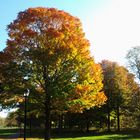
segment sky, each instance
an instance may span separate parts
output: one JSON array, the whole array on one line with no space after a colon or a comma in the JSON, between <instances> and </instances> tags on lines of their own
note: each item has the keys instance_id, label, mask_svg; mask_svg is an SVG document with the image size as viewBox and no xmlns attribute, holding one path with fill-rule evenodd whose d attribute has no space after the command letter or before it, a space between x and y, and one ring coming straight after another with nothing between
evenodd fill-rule
<instances>
[{"instance_id":1,"label":"sky","mask_svg":"<svg viewBox=\"0 0 140 140\"><path fill-rule=\"evenodd\" d=\"M100 62L104 59L117 62L121 65L125 65L126 60L125 59L126 54L128 50L132 47L140 45L140 0L1 0L0 9L0 51L6 47L6 41L8 37L6 29L7 25L15 19L16 19L18 13L25 10L30 7L53 7L67 12L74 16L78 17L82 21L83 29L86 34L86 38L89 39L91 46L91 52L94 57L96 62ZM1 114L0 115L4 116L7 113Z\"/></svg>"}]
</instances>

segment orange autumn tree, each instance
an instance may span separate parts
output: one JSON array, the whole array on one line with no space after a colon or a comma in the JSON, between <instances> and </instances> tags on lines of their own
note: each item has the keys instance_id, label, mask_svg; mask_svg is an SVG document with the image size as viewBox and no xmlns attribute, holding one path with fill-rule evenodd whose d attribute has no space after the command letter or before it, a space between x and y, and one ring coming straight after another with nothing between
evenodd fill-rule
<instances>
[{"instance_id":1,"label":"orange autumn tree","mask_svg":"<svg viewBox=\"0 0 140 140\"><path fill-rule=\"evenodd\" d=\"M21 81L28 80L27 84L30 84L38 94L36 101L38 100L38 104L43 103L44 107L43 106L46 118L45 127L45 140L50 140L50 123L51 121L50 114L52 110L69 110L75 112L82 112L84 109L89 108L96 106L99 106L105 103L106 97L101 91L103 86L102 81L102 72L100 66L94 62L94 60L90 53L89 42L85 37L81 24L80 20L63 11L58 10L53 8L43 8L39 7L37 8L30 8L24 11L19 13L17 18L8 26L9 39L7 42L7 47L4 51L4 53L10 53L12 57L11 61L16 63L18 69L21 73L22 77L20 77ZM28 87L25 82L25 87Z\"/></svg>"}]
</instances>

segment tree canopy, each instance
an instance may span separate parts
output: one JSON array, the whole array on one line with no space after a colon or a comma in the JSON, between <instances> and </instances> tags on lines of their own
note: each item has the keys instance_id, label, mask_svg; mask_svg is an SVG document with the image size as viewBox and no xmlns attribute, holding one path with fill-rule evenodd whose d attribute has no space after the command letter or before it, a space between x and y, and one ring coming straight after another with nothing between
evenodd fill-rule
<instances>
[{"instance_id":1,"label":"tree canopy","mask_svg":"<svg viewBox=\"0 0 140 140\"><path fill-rule=\"evenodd\" d=\"M20 100L24 90L29 87L31 91L31 102L33 103L42 104L42 108L45 110L46 118L46 127L48 130L47 134L46 139L49 139L50 115L50 110L55 110L64 111L69 110L73 112L82 112L86 108L94 107L95 106L99 106L105 103L106 97L102 91L103 84L102 83L102 71L99 65L94 62L94 58L91 56L89 48L90 45L83 32L80 20L63 11L58 10L53 8L43 8L40 7L36 8L30 8L24 11L19 13L17 17L7 28L9 37L7 41L7 46L1 54L1 57L6 57L7 59L3 58L4 62L1 61L1 67L3 67L1 74L3 78L2 82L5 86L5 92L4 94L8 97Z\"/></svg>"},{"instance_id":2,"label":"tree canopy","mask_svg":"<svg viewBox=\"0 0 140 140\"><path fill-rule=\"evenodd\" d=\"M103 60L101 64L103 70L104 78L103 82L104 84L104 91L108 99L107 103L107 107L106 111L108 111L108 117L110 117L110 115L111 111L115 111L117 115L118 125L118 130L120 130L120 112L120 108L121 108L126 105L129 100L131 100L131 97L134 92L138 90L138 85L134 80L134 75L128 71L125 67L121 66L115 62L112 62L107 60ZM110 120L108 120L108 125L110 125ZM110 129L109 127L108 129Z\"/></svg>"}]
</instances>

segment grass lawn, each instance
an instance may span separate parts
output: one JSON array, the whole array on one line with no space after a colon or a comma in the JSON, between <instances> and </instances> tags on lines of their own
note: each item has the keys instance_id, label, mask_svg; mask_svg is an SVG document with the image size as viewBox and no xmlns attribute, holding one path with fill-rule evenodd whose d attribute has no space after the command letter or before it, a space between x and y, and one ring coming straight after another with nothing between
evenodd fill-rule
<instances>
[{"instance_id":1,"label":"grass lawn","mask_svg":"<svg viewBox=\"0 0 140 140\"><path fill-rule=\"evenodd\" d=\"M140 134L104 134L97 136L98 135L94 136L81 136L75 137L77 136L73 137L75 136L70 137L69 135L69 137L61 138L53 138L50 140L140 140ZM26 140L43 140L43 138L29 138ZM19 138L18 140L23 140L23 138Z\"/></svg>"},{"instance_id":2,"label":"grass lawn","mask_svg":"<svg viewBox=\"0 0 140 140\"><path fill-rule=\"evenodd\" d=\"M11 128L13 129L9 128L3 128L5 129L0 129L0 138L6 136L12 135L16 133L17 133L18 129Z\"/></svg>"},{"instance_id":3,"label":"grass lawn","mask_svg":"<svg viewBox=\"0 0 140 140\"><path fill-rule=\"evenodd\" d=\"M140 133L138 132L133 131L133 132L131 131L129 132L113 133L113 132L109 134L107 133L95 133L97 134L93 133L91 134L75 133L76 132L70 133L62 133L62 136L54 135L54 137L50 140L140 140ZM12 135L17 133L18 132L20 131L17 129L0 129L0 140L3 140L8 138L9 140L11 135L12 137ZM27 140L43 140L43 138L41 135L39 139L37 136L39 135L35 135L39 131L34 131L33 134L34 137L28 137ZM23 138L19 138L16 140L23 140ZM40 135L40 132L39 133Z\"/></svg>"},{"instance_id":4,"label":"grass lawn","mask_svg":"<svg viewBox=\"0 0 140 140\"><path fill-rule=\"evenodd\" d=\"M140 137L135 137L134 135L134 137L131 135L127 135L115 134L111 134L109 135L95 136L89 136L83 137L69 138L54 138L51 140L140 140ZM29 138L26 140L42 140L44 139L38 138ZM19 138L18 140L23 140L23 138Z\"/></svg>"}]
</instances>

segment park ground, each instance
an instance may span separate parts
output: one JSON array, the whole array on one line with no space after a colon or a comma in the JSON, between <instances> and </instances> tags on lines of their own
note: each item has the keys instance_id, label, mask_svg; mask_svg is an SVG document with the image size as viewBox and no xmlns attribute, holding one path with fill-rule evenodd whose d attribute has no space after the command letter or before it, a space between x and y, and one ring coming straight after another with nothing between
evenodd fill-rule
<instances>
[{"instance_id":1,"label":"park ground","mask_svg":"<svg viewBox=\"0 0 140 140\"><path fill-rule=\"evenodd\" d=\"M106 132L102 133L83 133L85 134L79 133L81 134L77 133L70 133L58 135L56 137L55 134L51 140L140 140L140 132L132 131L129 132L123 132L115 133L117 132L105 133ZM19 131L16 129L0 129L0 140L13 140L11 139L16 140L23 140L22 136L20 139L18 133ZM37 136L33 134L31 135L33 136L26 136L28 137L27 140L43 140L43 137L41 136ZM17 136L18 138L16 138Z\"/></svg>"}]
</instances>

